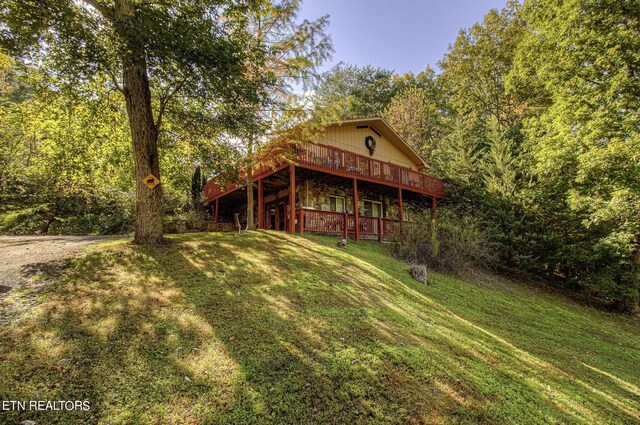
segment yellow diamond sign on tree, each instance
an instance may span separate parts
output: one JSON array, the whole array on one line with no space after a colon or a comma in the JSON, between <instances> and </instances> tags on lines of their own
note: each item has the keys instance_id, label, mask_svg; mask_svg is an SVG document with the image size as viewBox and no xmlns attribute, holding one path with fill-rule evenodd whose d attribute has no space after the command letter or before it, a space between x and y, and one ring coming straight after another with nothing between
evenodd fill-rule
<instances>
[{"instance_id":1,"label":"yellow diamond sign on tree","mask_svg":"<svg viewBox=\"0 0 640 425\"><path fill-rule=\"evenodd\" d=\"M161 181L152 174L150 174L143 179L143 183L151 190L155 188L160 182Z\"/></svg>"}]
</instances>

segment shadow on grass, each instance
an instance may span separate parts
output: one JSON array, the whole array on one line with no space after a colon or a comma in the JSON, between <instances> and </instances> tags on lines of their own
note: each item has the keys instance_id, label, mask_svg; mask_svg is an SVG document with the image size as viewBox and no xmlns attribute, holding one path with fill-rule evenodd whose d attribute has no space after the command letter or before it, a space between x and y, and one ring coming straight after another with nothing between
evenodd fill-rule
<instances>
[{"instance_id":1,"label":"shadow on grass","mask_svg":"<svg viewBox=\"0 0 640 425\"><path fill-rule=\"evenodd\" d=\"M486 323L489 313L480 320L468 319L429 295L429 289L407 279L400 264L361 244L339 250L314 240L270 232L251 232L238 235L183 236L165 247L116 246L81 258L62 282L47 289L37 311L1 334L0 360L3 366L0 395L6 400L41 398L51 400L89 400L93 408L88 412L3 412L10 421L33 419L49 423L94 422L123 423L303 423L562 422L629 422L639 419L639 388L629 380L595 366L566 367L579 352L553 356L534 355L502 337Z\"/></svg>"}]
</instances>

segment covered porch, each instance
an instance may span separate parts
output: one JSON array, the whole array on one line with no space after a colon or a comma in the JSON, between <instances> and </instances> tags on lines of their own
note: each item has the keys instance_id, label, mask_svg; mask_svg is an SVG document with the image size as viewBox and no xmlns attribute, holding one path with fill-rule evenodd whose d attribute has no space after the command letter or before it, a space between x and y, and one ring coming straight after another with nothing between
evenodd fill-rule
<instances>
[{"instance_id":1,"label":"covered porch","mask_svg":"<svg viewBox=\"0 0 640 425\"><path fill-rule=\"evenodd\" d=\"M265 229L304 233L306 232L328 234L356 240L365 239L383 240L391 234L393 227L407 220L408 210L413 214L417 211L430 211L434 218L437 212L437 200L435 196L404 188L391 182L381 182L361 179L334 174L329 170L320 171L302 166L289 165L266 175L255 177L253 187L255 204L254 215L258 229ZM246 223L247 187L237 187L220 194L210 204L216 222L232 222L234 213L239 213L241 223ZM319 195L323 188L330 188L329 195Z\"/></svg>"}]
</instances>

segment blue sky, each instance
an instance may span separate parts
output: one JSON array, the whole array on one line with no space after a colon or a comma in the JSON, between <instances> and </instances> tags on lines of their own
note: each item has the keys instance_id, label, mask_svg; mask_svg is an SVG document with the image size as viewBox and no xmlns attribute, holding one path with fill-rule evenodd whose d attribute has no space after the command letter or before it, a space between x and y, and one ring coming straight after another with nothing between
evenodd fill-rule
<instances>
[{"instance_id":1,"label":"blue sky","mask_svg":"<svg viewBox=\"0 0 640 425\"><path fill-rule=\"evenodd\" d=\"M371 65L393 70L400 74L411 71L417 73L423 70L428 64L437 71L437 63L447 51L449 44L454 42L460 29L469 27L482 19L491 8L503 8L507 0L303 0L299 18L314 19L325 14L330 14L330 26L328 30L332 37L335 51L332 61L322 68L326 69L340 61L358 65Z\"/></svg>"}]
</instances>

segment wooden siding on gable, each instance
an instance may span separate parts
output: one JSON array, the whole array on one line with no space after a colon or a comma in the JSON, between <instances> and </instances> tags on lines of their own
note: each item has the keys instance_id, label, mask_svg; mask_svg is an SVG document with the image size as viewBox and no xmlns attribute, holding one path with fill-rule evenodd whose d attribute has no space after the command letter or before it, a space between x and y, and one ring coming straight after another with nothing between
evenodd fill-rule
<instances>
[{"instance_id":1,"label":"wooden siding on gable","mask_svg":"<svg viewBox=\"0 0 640 425\"><path fill-rule=\"evenodd\" d=\"M317 143L335 147L369 157L384 162L389 162L409 168L418 171L417 165L399 149L386 138L377 134L369 128L359 128L355 125L346 125L338 127L330 127L318 138ZM373 156L371 156L365 144L365 137L372 136L376 142L376 147Z\"/></svg>"}]
</instances>

